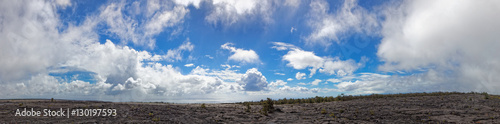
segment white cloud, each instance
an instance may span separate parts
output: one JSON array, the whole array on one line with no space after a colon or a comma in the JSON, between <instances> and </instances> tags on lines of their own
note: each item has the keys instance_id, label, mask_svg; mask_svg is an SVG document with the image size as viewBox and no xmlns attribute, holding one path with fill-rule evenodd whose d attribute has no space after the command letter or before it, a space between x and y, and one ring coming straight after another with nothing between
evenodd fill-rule
<instances>
[{"instance_id":1,"label":"white cloud","mask_svg":"<svg viewBox=\"0 0 500 124\"><path fill-rule=\"evenodd\" d=\"M284 86L288 83L283 81L283 80L277 80L275 81L270 83L269 86L274 87L280 86Z\"/></svg>"},{"instance_id":2,"label":"white cloud","mask_svg":"<svg viewBox=\"0 0 500 124\"><path fill-rule=\"evenodd\" d=\"M288 61L287 66L293 67L295 69L304 69L308 67L312 67L316 69L322 66L324 59L320 57L315 55L313 52L305 51L298 49L294 49L290 51L285 55L283 56L283 60Z\"/></svg>"},{"instance_id":3,"label":"white cloud","mask_svg":"<svg viewBox=\"0 0 500 124\"><path fill-rule=\"evenodd\" d=\"M120 15L125 13L123 3L113 3L106 5L99 10L98 16L103 17L107 14L106 18L99 18L91 15L78 25L70 23L65 27L61 27L61 21L56 13L58 7L57 3L50 3L46 1L0 1L0 38L5 39L4 42L0 42L0 70L0 82L1 86L0 95L9 98L45 98L49 96L56 98L94 100L129 101L168 101L185 102L180 100L200 98L209 99L216 101L226 101L225 97L236 95L245 96L243 91L255 91L270 92L265 76L256 69L250 69L243 74L231 69L240 67L235 65L229 66L224 70L215 70L205 69L198 66L188 74L182 74L177 67L156 62L164 59L181 60L183 51L192 51L194 47L188 40L177 48L169 50L166 55L156 55L146 51L139 51L124 44L116 44L109 40L104 43L98 42L97 27L104 21L109 24L103 26L111 28L106 32L119 35L120 40L128 39L133 42L133 38L141 42L146 34L153 35L162 29L155 27L147 27L148 23L162 27L169 27L184 17L170 12L177 11L176 6L164 7L161 1L147 1L147 9L134 9L139 3L132 3L130 10L127 10L126 14L143 14L151 19L139 24L129 15ZM93 74L93 81L89 82L81 80L77 76L72 80L64 80L59 77L50 74L55 73L66 73L72 70L84 71ZM283 90L302 91L312 91L303 87L287 87ZM276 81L273 85L286 87L286 82ZM242 102L244 97L238 97Z\"/></svg>"},{"instance_id":4,"label":"white cloud","mask_svg":"<svg viewBox=\"0 0 500 124\"><path fill-rule=\"evenodd\" d=\"M299 80L307 78L305 76L306 74L305 73L297 72L295 77L298 81Z\"/></svg>"},{"instance_id":5,"label":"white cloud","mask_svg":"<svg viewBox=\"0 0 500 124\"><path fill-rule=\"evenodd\" d=\"M179 6L175 6L172 10L165 10L160 12L156 12L151 19L144 26L144 34L147 36L153 36L158 34L163 31L164 27L171 27L180 23L182 23L183 20L185 15L189 12L189 10L183 7Z\"/></svg>"},{"instance_id":6,"label":"white cloud","mask_svg":"<svg viewBox=\"0 0 500 124\"><path fill-rule=\"evenodd\" d=\"M223 64L219 65L224 68L226 68L226 70L228 70L232 68L242 68L240 66L236 65Z\"/></svg>"},{"instance_id":7,"label":"white cloud","mask_svg":"<svg viewBox=\"0 0 500 124\"><path fill-rule=\"evenodd\" d=\"M310 90L308 88L304 87L297 86L295 87L284 86L284 87L279 88L279 90L286 91L291 91L298 92L296 91L301 92L307 92Z\"/></svg>"},{"instance_id":8,"label":"white cloud","mask_svg":"<svg viewBox=\"0 0 500 124\"><path fill-rule=\"evenodd\" d=\"M188 38L184 43L177 48L175 49L171 49L167 51L167 54L162 56L162 57L164 60L172 62L182 60L182 53L185 51L193 51L194 47L195 46L190 43Z\"/></svg>"},{"instance_id":9,"label":"white cloud","mask_svg":"<svg viewBox=\"0 0 500 124\"><path fill-rule=\"evenodd\" d=\"M188 67L193 67L195 65L192 63L188 63L190 64L186 64L183 66Z\"/></svg>"},{"instance_id":10,"label":"white cloud","mask_svg":"<svg viewBox=\"0 0 500 124\"><path fill-rule=\"evenodd\" d=\"M220 24L225 26L229 26L243 20L249 19L244 16L256 16L262 18L265 23L269 23L273 22L271 17L272 13L271 1L244 0L232 1L234 0L214 0L212 4L214 8L211 11L205 18L206 21L214 25Z\"/></svg>"},{"instance_id":11,"label":"white cloud","mask_svg":"<svg viewBox=\"0 0 500 124\"><path fill-rule=\"evenodd\" d=\"M297 9L301 2L300 0L287 0L283 1L255 0L214 0L210 1L207 1L207 5L208 5L210 9L208 14L205 18L205 21L215 26L219 25L224 26L235 26L233 25L241 22L246 23L250 22L254 23L257 22L267 24L265 25L274 23L273 15L277 7L278 8L285 8L291 10L287 12L298 10ZM191 2L191 0L187 0L189 1L177 2L184 5Z\"/></svg>"},{"instance_id":12,"label":"white cloud","mask_svg":"<svg viewBox=\"0 0 500 124\"><path fill-rule=\"evenodd\" d=\"M344 61L337 58L323 57L316 56L313 52L307 51L306 51L296 48L290 50L287 54L283 56L283 60L288 61L287 66L293 67L295 69L299 69L299 70L307 68L311 67L310 68L310 73L309 77L312 77L316 72L319 68L319 72L324 73L331 75L345 76L351 74L355 71L361 66L362 66L362 63L355 63L355 61L350 59Z\"/></svg>"},{"instance_id":13,"label":"white cloud","mask_svg":"<svg viewBox=\"0 0 500 124\"><path fill-rule=\"evenodd\" d=\"M305 38L306 44L310 45L319 44L327 47L330 46L332 41L340 42L341 34L347 34L350 32L359 32L367 34L372 34L378 26L376 19L375 14L367 12L365 9L357 5L357 0L345 0L342 6L337 10L333 13L328 13L330 10L328 2L323 0L316 1L312 1L310 4L311 10L309 14L311 18L307 24L312 28L313 32Z\"/></svg>"},{"instance_id":14,"label":"white cloud","mask_svg":"<svg viewBox=\"0 0 500 124\"><path fill-rule=\"evenodd\" d=\"M192 70L190 74L196 75L200 75L217 77L226 82L236 82L240 81L240 80L243 75L243 74L236 72L239 70L233 70L231 69L232 67L228 65L227 65L228 67L226 69L222 70L212 70L206 69L199 67L199 66Z\"/></svg>"},{"instance_id":15,"label":"white cloud","mask_svg":"<svg viewBox=\"0 0 500 124\"><path fill-rule=\"evenodd\" d=\"M297 84L299 85L308 85L305 83L300 82L300 83Z\"/></svg>"},{"instance_id":16,"label":"white cloud","mask_svg":"<svg viewBox=\"0 0 500 124\"><path fill-rule=\"evenodd\" d=\"M95 33L88 33L89 28L76 28L70 24L68 28L67 32L59 32L58 28L59 24L58 16L55 12L56 3L51 3L44 1L32 1L28 2L18 1L0 1L0 38L3 39L0 43L0 78L1 82L9 82L14 80L25 79L42 72L46 72L48 67L56 66L62 61L70 58L73 53L77 52L80 48L72 46L75 44L86 44L90 42L95 42L96 39L91 37L97 37ZM78 38L73 35L84 35L88 38ZM93 25L95 24L84 21L82 25ZM49 48L56 48L54 49L47 49Z\"/></svg>"},{"instance_id":17,"label":"white cloud","mask_svg":"<svg viewBox=\"0 0 500 124\"><path fill-rule=\"evenodd\" d=\"M311 85L318 85L322 80L319 79L315 79L312 83L311 81Z\"/></svg>"},{"instance_id":18,"label":"white cloud","mask_svg":"<svg viewBox=\"0 0 500 124\"><path fill-rule=\"evenodd\" d=\"M102 44L97 41L97 36L95 28L100 21L95 21L93 17L89 17L79 25L68 24L68 26L60 28L59 16L55 13L57 6L46 1L31 1L23 3L16 1L2 1L0 5L0 15L2 15L0 23L0 38L5 39L4 42L0 42L0 58L7 61L0 61L0 82L3 87L0 91L0 96L7 96L11 98L44 98L48 96L69 99L86 99L120 101L140 101L161 98L161 100L190 96L218 97L214 94L222 95L242 91L241 85L235 82L226 82L217 76L190 74L184 75L171 65L163 65L154 61L160 60L162 55L153 55L146 51L138 51L130 47L117 45L109 40ZM95 83L79 80L77 75L74 80L68 82L50 74L55 72L62 73L68 72L68 70L77 70L84 71L94 74ZM194 48L188 41L176 49L190 51ZM232 79L241 79L241 74L232 72ZM230 77L223 75L219 77Z\"/></svg>"},{"instance_id":19,"label":"white cloud","mask_svg":"<svg viewBox=\"0 0 500 124\"><path fill-rule=\"evenodd\" d=\"M67 6L71 6L72 5L70 0L56 0L57 5L61 6L64 10Z\"/></svg>"},{"instance_id":20,"label":"white cloud","mask_svg":"<svg viewBox=\"0 0 500 124\"><path fill-rule=\"evenodd\" d=\"M282 73L277 73L279 72L273 74L278 75L282 75L282 76L286 74Z\"/></svg>"},{"instance_id":21,"label":"white cloud","mask_svg":"<svg viewBox=\"0 0 500 124\"><path fill-rule=\"evenodd\" d=\"M201 0L176 0L174 1L178 4L180 4L185 6L192 5L197 8L199 8L199 4L201 3Z\"/></svg>"},{"instance_id":22,"label":"white cloud","mask_svg":"<svg viewBox=\"0 0 500 124\"><path fill-rule=\"evenodd\" d=\"M335 78L331 78L331 79L326 80L333 83L341 82L341 80Z\"/></svg>"},{"instance_id":23,"label":"white cloud","mask_svg":"<svg viewBox=\"0 0 500 124\"><path fill-rule=\"evenodd\" d=\"M286 50L299 48L291 44L280 42L273 42L271 43L275 46L270 47L275 49L277 50L280 51Z\"/></svg>"},{"instance_id":24,"label":"white cloud","mask_svg":"<svg viewBox=\"0 0 500 124\"><path fill-rule=\"evenodd\" d=\"M229 0L214 0L213 3L213 4L217 5L218 4L225 4L226 7L234 7L235 10L237 14L242 14L250 11L256 7L256 4L260 1L250 0L233 1Z\"/></svg>"},{"instance_id":25,"label":"white cloud","mask_svg":"<svg viewBox=\"0 0 500 124\"><path fill-rule=\"evenodd\" d=\"M293 81L295 79L289 78L288 77L287 81Z\"/></svg>"},{"instance_id":26,"label":"white cloud","mask_svg":"<svg viewBox=\"0 0 500 124\"><path fill-rule=\"evenodd\" d=\"M124 43L131 42L137 45L143 45L152 48L155 46L155 40L153 37L157 35L161 32L168 27L172 27L183 22L184 16L190 11L183 6L177 6L166 3L159 1L147 1L147 9L142 9L140 5L136 6L129 6L124 2L115 3L111 3L102 8L100 13L98 17L94 17L95 21L104 22L109 28L106 30L110 33L121 39ZM142 14L146 16L147 20L138 20L135 18L135 14ZM139 11L131 14L126 12L131 9L135 9ZM141 4L140 2L136 2L133 4ZM143 12L140 10L148 10Z\"/></svg>"},{"instance_id":27,"label":"white cloud","mask_svg":"<svg viewBox=\"0 0 500 124\"><path fill-rule=\"evenodd\" d=\"M255 51L251 50L246 50L238 48L237 48L230 46L234 44L230 43L226 43L222 45L221 46L222 49L230 50L233 54L227 59L230 60L231 60L243 63L258 63L260 62L259 57Z\"/></svg>"},{"instance_id":28,"label":"white cloud","mask_svg":"<svg viewBox=\"0 0 500 124\"><path fill-rule=\"evenodd\" d=\"M333 75L335 74L339 76L344 76L352 74L355 70L357 70L359 66L358 65L360 64L358 64L353 60L352 59L344 61L340 60L337 58L332 58L334 59L329 58L327 58L331 60L325 60L323 67L324 68L319 69L319 72L328 74Z\"/></svg>"},{"instance_id":29,"label":"white cloud","mask_svg":"<svg viewBox=\"0 0 500 124\"><path fill-rule=\"evenodd\" d=\"M292 33L297 30L296 28L292 27L291 28L290 33Z\"/></svg>"},{"instance_id":30,"label":"white cloud","mask_svg":"<svg viewBox=\"0 0 500 124\"><path fill-rule=\"evenodd\" d=\"M255 68L251 68L253 69L248 69L246 73L241 77L241 81L240 84L242 84L245 91L259 91L264 90L267 88L268 82L267 84L267 79L263 76L261 72L260 72Z\"/></svg>"},{"instance_id":31,"label":"white cloud","mask_svg":"<svg viewBox=\"0 0 500 124\"><path fill-rule=\"evenodd\" d=\"M378 68L383 71L406 71L419 70L422 68L430 68L441 74L451 73L456 74L457 83L463 85L460 87L467 87L473 89L483 89L479 91L488 91L493 92L500 88L499 82L500 78L494 75L500 74L500 67L498 49L500 46L498 31L500 27L500 18L496 12L500 11L500 1L460 1L407 1L394 3L384 7L383 13L385 20L382 24L382 38L381 43L378 48L377 55L384 64Z\"/></svg>"},{"instance_id":32,"label":"white cloud","mask_svg":"<svg viewBox=\"0 0 500 124\"><path fill-rule=\"evenodd\" d=\"M301 1L302 0L285 0L285 3L284 4L288 6L297 7L300 5Z\"/></svg>"}]
</instances>

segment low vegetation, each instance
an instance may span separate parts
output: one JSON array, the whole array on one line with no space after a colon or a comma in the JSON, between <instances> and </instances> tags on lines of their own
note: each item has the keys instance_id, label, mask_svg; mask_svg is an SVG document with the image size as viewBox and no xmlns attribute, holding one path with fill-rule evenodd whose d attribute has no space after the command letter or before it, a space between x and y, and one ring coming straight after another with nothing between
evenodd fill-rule
<instances>
[{"instance_id":1,"label":"low vegetation","mask_svg":"<svg viewBox=\"0 0 500 124\"><path fill-rule=\"evenodd\" d=\"M206 109L206 107L204 103L202 105L201 103L201 108L204 109Z\"/></svg>"},{"instance_id":2,"label":"low vegetation","mask_svg":"<svg viewBox=\"0 0 500 124\"><path fill-rule=\"evenodd\" d=\"M480 94L484 95L485 100L486 99L489 99L489 97L488 93L484 92Z\"/></svg>"},{"instance_id":3,"label":"low vegetation","mask_svg":"<svg viewBox=\"0 0 500 124\"><path fill-rule=\"evenodd\" d=\"M273 100L269 98L266 100L271 100L273 104L292 104L313 103L321 103L325 102L342 101L346 101L358 99L363 99L367 98L372 99L386 98L395 97L408 97L429 96L443 96L455 94L481 94L485 96L485 99L490 99L488 98L492 97L485 92L481 93L475 92L470 92L466 93L462 92L436 92L428 93L425 92L421 93L410 93L388 94L381 94L359 95L347 95L341 94L336 97L330 96L325 96L323 97L319 96L307 98L296 98L298 99L291 98L287 99L287 98L275 100ZM264 100L259 101L261 102L253 101L241 103L239 104L247 105L245 104L252 105L257 105L270 104L266 102L263 102Z\"/></svg>"},{"instance_id":4,"label":"low vegetation","mask_svg":"<svg viewBox=\"0 0 500 124\"><path fill-rule=\"evenodd\" d=\"M246 111L245 109L246 112L251 112L251 108L250 103L246 102L244 103L246 107Z\"/></svg>"},{"instance_id":5,"label":"low vegetation","mask_svg":"<svg viewBox=\"0 0 500 124\"><path fill-rule=\"evenodd\" d=\"M262 110L261 108L260 113L267 116L269 114L267 113L272 113L274 110L274 103L272 99L268 98L266 99L268 100L261 100Z\"/></svg>"},{"instance_id":6,"label":"low vegetation","mask_svg":"<svg viewBox=\"0 0 500 124\"><path fill-rule=\"evenodd\" d=\"M331 113L329 116L333 118L335 120L337 118L334 113Z\"/></svg>"},{"instance_id":7,"label":"low vegetation","mask_svg":"<svg viewBox=\"0 0 500 124\"><path fill-rule=\"evenodd\" d=\"M157 122L160 121L160 118L158 117L156 117L151 120Z\"/></svg>"}]
</instances>

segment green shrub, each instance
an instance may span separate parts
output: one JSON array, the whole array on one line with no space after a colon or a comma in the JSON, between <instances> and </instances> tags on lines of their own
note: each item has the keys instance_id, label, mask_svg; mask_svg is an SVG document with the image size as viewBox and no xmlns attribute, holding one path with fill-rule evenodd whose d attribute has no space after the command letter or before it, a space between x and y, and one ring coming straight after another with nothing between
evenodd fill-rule
<instances>
[{"instance_id":1,"label":"green shrub","mask_svg":"<svg viewBox=\"0 0 500 124\"><path fill-rule=\"evenodd\" d=\"M321 111L321 114L326 114L327 112L325 111L327 110L323 108Z\"/></svg>"},{"instance_id":2,"label":"green shrub","mask_svg":"<svg viewBox=\"0 0 500 124\"><path fill-rule=\"evenodd\" d=\"M262 113L260 114L263 114L267 116L268 114L266 113L272 113L274 111L274 107L273 104L274 104L272 99L268 98L267 99L267 100L262 102L262 104L261 102L263 108L262 109L260 112Z\"/></svg>"},{"instance_id":3,"label":"green shrub","mask_svg":"<svg viewBox=\"0 0 500 124\"><path fill-rule=\"evenodd\" d=\"M489 96L487 92L483 92L482 94L484 95L485 99L489 99Z\"/></svg>"},{"instance_id":4,"label":"green shrub","mask_svg":"<svg viewBox=\"0 0 500 124\"><path fill-rule=\"evenodd\" d=\"M246 112L250 112L251 111L251 107L249 103L245 103L246 108Z\"/></svg>"},{"instance_id":5,"label":"green shrub","mask_svg":"<svg viewBox=\"0 0 500 124\"><path fill-rule=\"evenodd\" d=\"M160 121L160 118L158 117L156 117L151 120L157 122Z\"/></svg>"},{"instance_id":6,"label":"green shrub","mask_svg":"<svg viewBox=\"0 0 500 124\"><path fill-rule=\"evenodd\" d=\"M329 116L333 118L334 121L336 118L335 114L333 113L332 112Z\"/></svg>"},{"instance_id":7,"label":"green shrub","mask_svg":"<svg viewBox=\"0 0 500 124\"><path fill-rule=\"evenodd\" d=\"M204 103L201 105L202 110L203 109L206 109L206 107Z\"/></svg>"}]
</instances>

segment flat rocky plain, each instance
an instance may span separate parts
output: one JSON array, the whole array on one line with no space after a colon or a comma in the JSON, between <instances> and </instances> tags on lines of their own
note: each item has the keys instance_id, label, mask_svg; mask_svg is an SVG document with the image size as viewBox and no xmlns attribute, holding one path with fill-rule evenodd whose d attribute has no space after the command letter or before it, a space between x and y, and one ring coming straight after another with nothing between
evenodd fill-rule
<instances>
[{"instance_id":1,"label":"flat rocky plain","mask_svg":"<svg viewBox=\"0 0 500 124\"><path fill-rule=\"evenodd\" d=\"M500 100L498 96L493 96L486 100L484 95L478 94L450 94L452 95L436 96L398 97L374 98L365 98L346 101L339 101L319 103L310 103L292 104L274 105L275 111L266 116L260 113L262 105L251 105L251 111L246 113L246 106L232 103L206 104L204 109L199 104L144 103L128 102L75 101L67 100L0 100L0 123L190 123L299 123L500 123ZM115 117L41 117L24 117L14 116L17 109L24 110L24 108L40 111L46 109L59 110L59 108L68 109L94 109L113 108L117 110Z\"/></svg>"}]
</instances>

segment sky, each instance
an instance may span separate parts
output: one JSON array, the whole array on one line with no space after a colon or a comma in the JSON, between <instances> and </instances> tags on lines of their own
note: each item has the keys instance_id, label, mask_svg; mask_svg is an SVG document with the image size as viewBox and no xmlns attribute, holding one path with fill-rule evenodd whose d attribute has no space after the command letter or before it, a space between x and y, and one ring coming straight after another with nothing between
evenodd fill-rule
<instances>
[{"instance_id":1,"label":"sky","mask_svg":"<svg viewBox=\"0 0 500 124\"><path fill-rule=\"evenodd\" d=\"M185 103L211 103L248 101L268 98L302 98L318 96L336 96L342 93L349 95L447 91L500 93L500 15L500 0L411 0L407 1L391 0L372 0L368 1L342 0L180 0L167 1L151 0L144 1L55 0L0 0L0 99L49 98L79 100L126 101L155 101Z\"/></svg>"}]
</instances>

